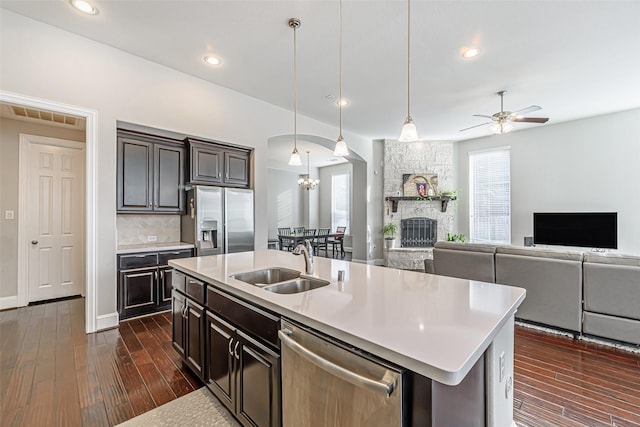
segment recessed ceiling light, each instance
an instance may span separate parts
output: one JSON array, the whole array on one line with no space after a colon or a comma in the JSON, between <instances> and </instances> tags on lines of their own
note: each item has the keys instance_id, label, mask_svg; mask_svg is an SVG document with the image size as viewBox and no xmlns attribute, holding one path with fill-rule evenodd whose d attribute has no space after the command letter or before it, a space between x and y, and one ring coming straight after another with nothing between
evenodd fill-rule
<instances>
[{"instance_id":1,"label":"recessed ceiling light","mask_svg":"<svg viewBox=\"0 0 640 427\"><path fill-rule=\"evenodd\" d=\"M346 106L350 103L349 102L348 100L343 98L344 99L336 101L336 105L340 106Z\"/></svg>"},{"instance_id":2,"label":"recessed ceiling light","mask_svg":"<svg viewBox=\"0 0 640 427\"><path fill-rule=\"evenodd\" d=\"M471 47L473 48L468 48L464 49L462 54L463 58L468 59L472 58L480 54L480 49L476 47Z\"/></svg>"},{"instance_id":3,"label":"recessed ceiling light","mask_svg":"<svg viewBox=\"0 0 640 427\"><path fill-rule=\"evenodd\" d=\"M217 65L221 64L221 60L219 58L212 56L205 56L204 59L205 62L211 65Z\"/></svg>"},{"instance_id":4,"label":"recessed ceiling light","mask_svg":"<svg viewBox=\"0 0 640 427\"><path fill-rule=\"evenodd\" d=\"M85 0L71 0L71 5L78 10L82 12L87 14L94 15L98 13L98 9Z\"/></svg>"}]
</instances>

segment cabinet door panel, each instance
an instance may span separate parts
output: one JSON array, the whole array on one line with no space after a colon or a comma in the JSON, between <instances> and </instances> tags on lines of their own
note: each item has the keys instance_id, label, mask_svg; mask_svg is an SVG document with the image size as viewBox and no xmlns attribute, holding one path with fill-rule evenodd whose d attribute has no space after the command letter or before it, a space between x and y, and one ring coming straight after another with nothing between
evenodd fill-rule
<instances>
[{"instance_id":1,"label":"cabinet door panel","mask_svg":"<svg viewBox=\"0 0 640 427\"><path fill-rule=\"evenodd\" d=\"M152 206L153 168L153 143L124 138L119 138L118 141L118 191L117 210L130 211L150 211L154 208Z\"/></svg>"},{"instance_id":2,"label":"cabinet door panel","mask_svg":"<svg viewBox=\"0 0 640 427\"><path fill-rule=\"evenodd\" d=\"M172 287L173 267L160 267L159 270L160 275L159 286L159 305L164 306L170 303L172 298Z\"/></svg>"},{"instance_id":3,"label":"cabinet door panel","mask_svg":"<svg viewBox=\"0 0 640 427\"><path fill-rule=\"evenodd\" d=\"M157 143L154 148L154 167L155 171L154 180L154 210L165 212L182 212L184 205L183 182L184 184L184 149L181 147L165 146Z\"/></svg>"},{"instance_id":4,"label":"cabinet door panel","mask_svg":"<svg viewBox=\"0 0 640 427\"><path fill-rule=\"evenodd\" d=\"M185 356L185 340L184 331L185 327L184 320L185 297L173 290L172 313L172 343L174 348L183 359Z\"/></svg>"},{"instance_id":5,"label":"cabinet door panel","mask_svg":"<svg viewBox=\"0 0 640 427\"><path fill-rule=\"evenodd\" d=\"M207 349L206 378L205 382L207 386L232 412L236 409L233 406L234 401L235 385L233 379L234 368L233 347L234 342L232 341L235 334L235 328L221 319L207 311L207 337L206 341Z\"/></svg>"},{"instance_id":6,"label":"cabinet door panel","mask_svg":"<svg viewBox=\"0 0 640 427\"><path fill-rule=\"evenodd\" d=\"M200 378L204 377L203 365L204 353L204 311L203 307L187 298L186 337L185 335L186 343L185 353L187 363Z\"/></svg>"},{"instance_id":7,"label":"cabinet door panel","mask_svg":"<svg viewBox=\"0 0 640 427\"><path fill-rule=\"evenodd\" d=\"M222 153L220 150L210 147L193 145L191 146L190 167L190 182L206 184L217 183L222 183Z\"/></svg>"},{"instance_id":8,"label":"cabinet door panel","mask_svg":"<svg viewBox=\"0 0 640 427\"><path fill-rule=\"evenodd\" d=\"M246 153L224 152L225 164L225 183L241 185L249 185L249 155Z\"/></svg>"},{"instance_id":9,"label":"cabinet door panel","mask_svg":"<svg viewBox=\"0 0 640 427\"><path fill-rule=\"evenodd\" d=\"M238 363L237 374L238 389L237 396L237 414L243 424L249 426L253 425L264 426L278 426L280 422L280 393L279 380L280 376L279 363L279 355L239 331L238 334L242 349Z\"/></svg>"},{"instance_id":10,"label":"cabinet door panel","mask_svg":"<svg viewBox=\"0 0 640 427\"><path fill-rule=\"evenodd\" d=\"M145 269L126 271L122 272L122 301L121 310L141 309L142 307L155 306L156 302L156 291L155 293L157 268Z\"/></svg>"}]
</instances>

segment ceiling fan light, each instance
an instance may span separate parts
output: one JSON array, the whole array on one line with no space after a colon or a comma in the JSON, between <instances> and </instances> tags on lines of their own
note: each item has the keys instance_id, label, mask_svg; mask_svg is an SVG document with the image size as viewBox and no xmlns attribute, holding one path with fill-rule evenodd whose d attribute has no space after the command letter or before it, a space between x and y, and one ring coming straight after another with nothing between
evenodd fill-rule
<instances>
[{"instance_id":1,"label":"ceiling fan light","mask_svg":"<svg viewBox=\"0 0 640 427\"><path fill-rule=\"evenodd\" d=\"M513 126L511 123L507 122L497 122L492 125L491 129L494 134L504 134L509 132L513 130Z\"/></svg>"},{"instance_id":2,"label":"ceiling fan light","mask_svg":"<svg viewBox=\"0 0 640 427\"><path fill-rule=\"evenodd\" d=\"M288 165L293 166L300 166L302 165L301 160L301 158L298 152L297 148L294 148L291 155Z\"/></svg>"},{"instance_id":3,"label":"ceiling fan light","mask_svg":"<svg viewBox=\"0 0 640 427\"><path fill-rule=\"evenodd\" d=\"M414 142L419 140L416 127L411 117L412 116L407 116L401 131L401 134L398 140L401 142Z\"/></svg>"},{"instance_id":4,"label":"ceiling fan light","mask_svg":"<svg viewBox=\"0 0 640 427\"><path fill-rule=\"evenodd\" d=\"M333 154L334 156L341 157L349 156L349 153L348 148L346 143L343 139L342 136L339 136L336 143Z\"/></svg>"}]
</instances>

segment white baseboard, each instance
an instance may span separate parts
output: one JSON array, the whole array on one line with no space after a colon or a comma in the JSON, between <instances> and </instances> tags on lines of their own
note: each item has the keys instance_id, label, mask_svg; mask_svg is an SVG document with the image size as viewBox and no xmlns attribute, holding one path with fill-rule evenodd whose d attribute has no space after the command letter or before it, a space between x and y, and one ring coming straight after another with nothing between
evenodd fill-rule
<instances>
[{"instance_id":1,"label":"white baseboard","mask_svg":"<svg viewBox=\"0 0 640 427\"><path fill-rule=\"evenodd\" d=\"M4 297L0 298L0 310L15 308L18 306L17 301L18 301L17 296L10 296L8 297Z\"/></svg>"},{"instance_id":2,"label":"white baseboard","mask_svg":"<svg viewBox=\"0 0 640 427\"><path fill-rule=\"evenodd\" d=\"M119 322L119 317L117 311L109 314L97 316L96 321L96 331L113 328L118 326Z\"/></svg>"}]
</instances>

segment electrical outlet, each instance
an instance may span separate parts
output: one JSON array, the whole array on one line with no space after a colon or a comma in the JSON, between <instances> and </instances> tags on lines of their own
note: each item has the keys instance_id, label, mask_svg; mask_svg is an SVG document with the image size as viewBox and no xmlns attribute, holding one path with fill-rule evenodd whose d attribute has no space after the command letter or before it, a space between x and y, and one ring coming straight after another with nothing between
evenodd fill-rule
<instances>
[{"instance_id":1,"label":"electrical outlet","mask_svg":"<svg viewBox=\"0 0 640 427\"><path fill-rule=\"evenodd\" d=\"M147 236L147 241L149 242L153 242L157 241L157 236Z\"/></svg>"},{"instance_id":2,"label":"electrical outlet","mask_svg":"<svg viewBox=\"0 0 640 427\"><path fill-rule=\"evenodd\" d=\"M14 211L12 210L7 210L6 209L4 218L7 220L13 220L14 218Z\"/></svg>"}]
</instances>

